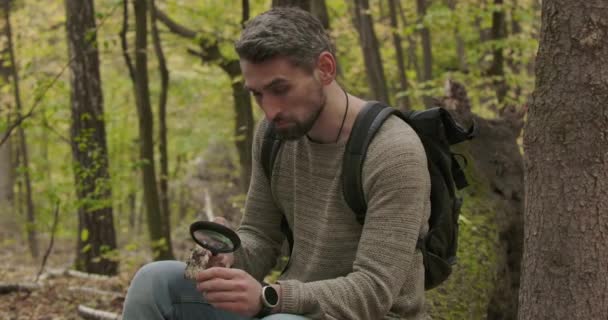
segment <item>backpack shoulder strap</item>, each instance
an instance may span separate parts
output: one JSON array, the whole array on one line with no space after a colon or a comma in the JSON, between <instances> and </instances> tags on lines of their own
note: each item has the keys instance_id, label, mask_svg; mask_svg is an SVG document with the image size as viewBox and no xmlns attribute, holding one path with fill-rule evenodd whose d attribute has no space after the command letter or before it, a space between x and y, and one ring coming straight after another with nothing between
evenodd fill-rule
<instances>
[{"instance_id":1,"label":"backpack shoulder strap","mask_svg":"<svg viewBox=\"0 0 608 320\"><path fill-rule=\"evenodd\" d=\"M274 130L274 127L271 122L266 129L264 135L262 144L260 161L264 171L266 177L267 177L270 183L271 180L271 176L275 161L279 150L281 145L282 140L277 137Z\"/></svg>"},{"instance_id":2,"label":"backpack shoulder strap","mask_svg":"<svg viewBox=\"0 0 608 320\"><path fill-rule=\"evenodd\" d=\"M352 129L351 134L347 143L343 159L342 178L343 195L347 203L351 209L356 215L357 220L360 224L364 223L367 206L364 195L362 183L362 169L368 147L374 136L383 123L392 113L401 116L398 110L375 101L369 101L358 114Z\"/></svg>"}]
</instances>

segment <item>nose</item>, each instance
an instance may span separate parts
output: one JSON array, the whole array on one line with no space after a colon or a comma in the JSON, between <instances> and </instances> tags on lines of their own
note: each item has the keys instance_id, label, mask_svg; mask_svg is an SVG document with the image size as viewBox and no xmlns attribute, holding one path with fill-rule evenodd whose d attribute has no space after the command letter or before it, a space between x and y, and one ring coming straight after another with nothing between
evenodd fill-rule
<instances>
[{"instance_id":1,"label":"nose","mask_svg":"<svg viewBox=\"0 0 608 320\"><path fill-rule=\"evenodd\" d=\"M258 102L260 106L264 112L267 120L270 121L274 121L280 113L282 108L281 107L281 102L277 99L269 95L268 96L264 96L262 100Z\"/></svg>"}]
</instances>

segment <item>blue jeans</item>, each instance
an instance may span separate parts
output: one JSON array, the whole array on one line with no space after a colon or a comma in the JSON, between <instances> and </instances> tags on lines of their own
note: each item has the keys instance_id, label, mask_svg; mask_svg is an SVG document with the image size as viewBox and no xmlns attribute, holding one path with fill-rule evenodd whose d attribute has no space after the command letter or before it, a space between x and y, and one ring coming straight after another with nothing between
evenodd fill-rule
<instances>
[{"instance_id":1,"label":"blue jeans","mask_svg":"<svg viewBox=\"0 0 608 320\"><path fill-rule=\"evenodd\" d=\"M153 320L157 319L188 320L251 320L249 318L215 308L203 300L202 295L195 289L195 282L184 278L185 263L176 261L161 261L147 264L138 271L132 281L128 291L124 305L123 320ZM266 320L303 320L308 319L301 316L285 314L277 314L262 318Z\"/></svg>"}]
</instances>

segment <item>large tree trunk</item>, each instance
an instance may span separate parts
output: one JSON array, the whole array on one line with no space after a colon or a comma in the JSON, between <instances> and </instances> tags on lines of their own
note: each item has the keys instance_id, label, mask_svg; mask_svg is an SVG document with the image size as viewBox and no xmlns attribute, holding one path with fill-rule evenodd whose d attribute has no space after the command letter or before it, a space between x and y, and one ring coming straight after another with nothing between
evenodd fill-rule
<instances>
[{"instance_id":1,"label":"large tree trunk","mask_svg":"<svg viewBox=\"0 0 608 320\"><path fill-rule=\"evenodd\" d=\"M18 139L19 143L18 147L19 151L20 159L19 163L22 169L22 173L23 183L25 188L24 193L26 209L26 230L30 252L33 258L38 258L39 254L37 238L35 215L35 211L33 199L30 174L29 157L27 146L27 138L23 126L19 125L18 130ZM5 22L5 33L8 46L11 73L13 80L13 90L16 108L16 116L19 120L22 116L22 105L20 95L20 84L13 44L12 41L12 33L10 19L10 1L3 0L3 7Z\"/></svg>"},{"instance_id":2,"label":"large tree trunk","mask_svg":"<svg viewBox=\"0 0 608 320\"><path fill-rule=\"evenodd\" d=\"M399 87L400 94L398 95L397 102L398 107L403 111L407 111L411 108L409 96L407 92L408 88L408 83L407 78L401 37L399 33L399 28L397 16L397 11L395 1L397 0L389 0L389 4L390 24L392 29L393 43L395 50L395 58L397 62L399 82L400 86Z\"/></svg>"},{"instance_id":3,"label":"large tree trunk","mask_svg":"<svg viewBox=\"0 0 608 320\"><path fill-rule=\"evenodd\" d=\"M71 77L71 109L72 113L71 140L76 191L79 203L78 210L79 227L76 258L76 268L85 272L112 275L117 273L118 262L114 259L109 259L105 255L116 248L116 237L114 228L108 155L104 119L102 91L99 68L99 59L97 47L94 5L92 0L66 0L66 26L69 50Z\"/></svg>"},{"instance_id":4,"label":"large tree trunk","mask_svg":"<svg viewBox=\"0 0 608 320\"><path fill-rule=\"evenodd\" d=\"M570 0L544 0L542 4L542 24L536 71L536 83L524 137L526 172L526 195L524 253L519 319L608 319L608 151L608 90L605 71L608 64L608 3L604 0L575 1Z\"/></svg>"},{"instance_id":5,"label":"large tree trunk","mask_svg":"<svg viewBox=\"0 0 608 320\"><path fill-rule=\"evenodd\" d=\"M356 0L354 8L354 20L356 28L359 34L360 43L363 54L368 80L371 90L371 94L373 99L386 103L390 103L381 57L379 49L379 45L374 30L372 17L370 11L368 0Z\"/></svg>"},{"instance_id":6,"label":"large tree trunk","mask_svg":"<svg viewBox=\"0 0 608 320\"><path fill-rule=\"evenodd\" d=\"M173 259L173 255L170 234L161 225L163 221L160 204L155 170L153 116L151 108L147 64L147 0L134 0L136 38L135 49L135 90L139 124L140 146L140 155L145 203L148 220L147 222L152 249L155 260L164 260Z\"/></svg>"},{"instance_id":7,"label":"large tree trunk","mask_svg":"<svg viewBox=\"0 0 608 320\"><path fill-rule=\"evenodd\" d=\"M422 81L427 82L432 80L433 78L432 70L433 64L432 47L430 31L428 27L424 26L424 19L426 15L427 7L427 0L416 0L418 19L419 24L422 24L422 28L420 30L420 34L423 53L423 58ZM423 96L424 105L428 108L432 107L432 98L427 95Z\"/></svg>"}]
</instances>

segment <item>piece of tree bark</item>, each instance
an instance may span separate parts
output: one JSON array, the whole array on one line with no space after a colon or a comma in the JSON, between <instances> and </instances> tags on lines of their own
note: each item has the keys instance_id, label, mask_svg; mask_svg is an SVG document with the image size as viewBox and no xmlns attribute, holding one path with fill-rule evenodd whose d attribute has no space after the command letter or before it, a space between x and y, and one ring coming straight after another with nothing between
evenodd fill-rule
<instances>
[{"instance_id":1,"label":"piece of tree bark","mask_svg":"<svg viewBox=\"0 0 608 320\"><path fill-rule=\"evenodd\" d=\"M575 1L571 0L543 0L542 5L542 25L536 70L536 87L532 96L524 137L526 172L526 192L525 227L522 285L520 292L519 319L608 319L608 139L608 89L606 77L608 62L608 3L604 0Z\"/></svg>"},{"instance_id":2,"label":"piece of tree bark","mask_svg":"<svg viewBox=\"0 0 608 320\"><path fill-rule=\"evenodd\" d=\"M118 272L118 262L103 256L116 248L116 238L113 220L112 196L111 189L103 107L103 98L99 67L99 58L97 48L95 14L93 0L66 0L66 28L69 47L71 79L71 144L74 163L73 168L77 196L80 204L78 208L78 218L79 224L77 236L76 268L86 272L112 275Z\"/></svg>"},{"instance_id":3,"label":"piece of tree bark","mask_svg":"<svg viewBox=\"0 0 608 320\"><path fill-rule=\"evenodd\" d=\"M9 55L14 97L16 108L17 121L14 125L18 125L18 133L20 161L19 164L22 169L23 181L25 194L24 192L26 211L26 231L30 253L34 258L38 258L39 254L36 226L35 211L31 183L29 157L27 138L25 130L20 124L26 117L31 116L31 113L26 114L26 116L22 116L22 110L23 110L20 93L20 81L17 69L16 59L12 39L12 31L10 19L10 1L3 0L3 8L5 23L6 40L8 45L8 51ZM10 134L10 130L6 133Z\"/></svg>"},{"instance_id":4,"label":"piece of tree bark","mask_svg":"<svg viewBox=\"0 0 608 320\"><path fill-rule=\"evenodd\" d=\"M398 66L399 88L400 93L397 99L397 105L401 111L407 111L411 108L409 96L407 92L408 88L408 82L407 78L401 37L399 33L399 26L397 16L395 0L388 0L390 23L392 29L393 43L395 50L395 58Z\"/></svg>"},{"instance_id":5,"label":"piece of tree bark","mask_svg":"<svg viewBox=\"0 0 608 320\"><path fill-rule=\"evenodd\" d=\"M373 23L368 0L356 0L354 3L354 24L359 34L359 40L363 55L368 81L371 91L371 98L386 103L390 103L382 61L379 48L379 44L374 31Z\"/></svg>"},{"instance_id":6,"label":"piece of tree bark","mask_svg":"<svg viewBox=\"0 0 608 320\"><path fill-rule=\"evenodd\" d=\"M139 127L140 145L140 155L146 211L148 219L147 224L154 260L174 260L170 234L161 225L163 221L157 184L154 151L154 120L151 108L147 63L148 9L148 0L137 0L133 2L135 17L135 88Z\"/></svg>"}]
</instances>

